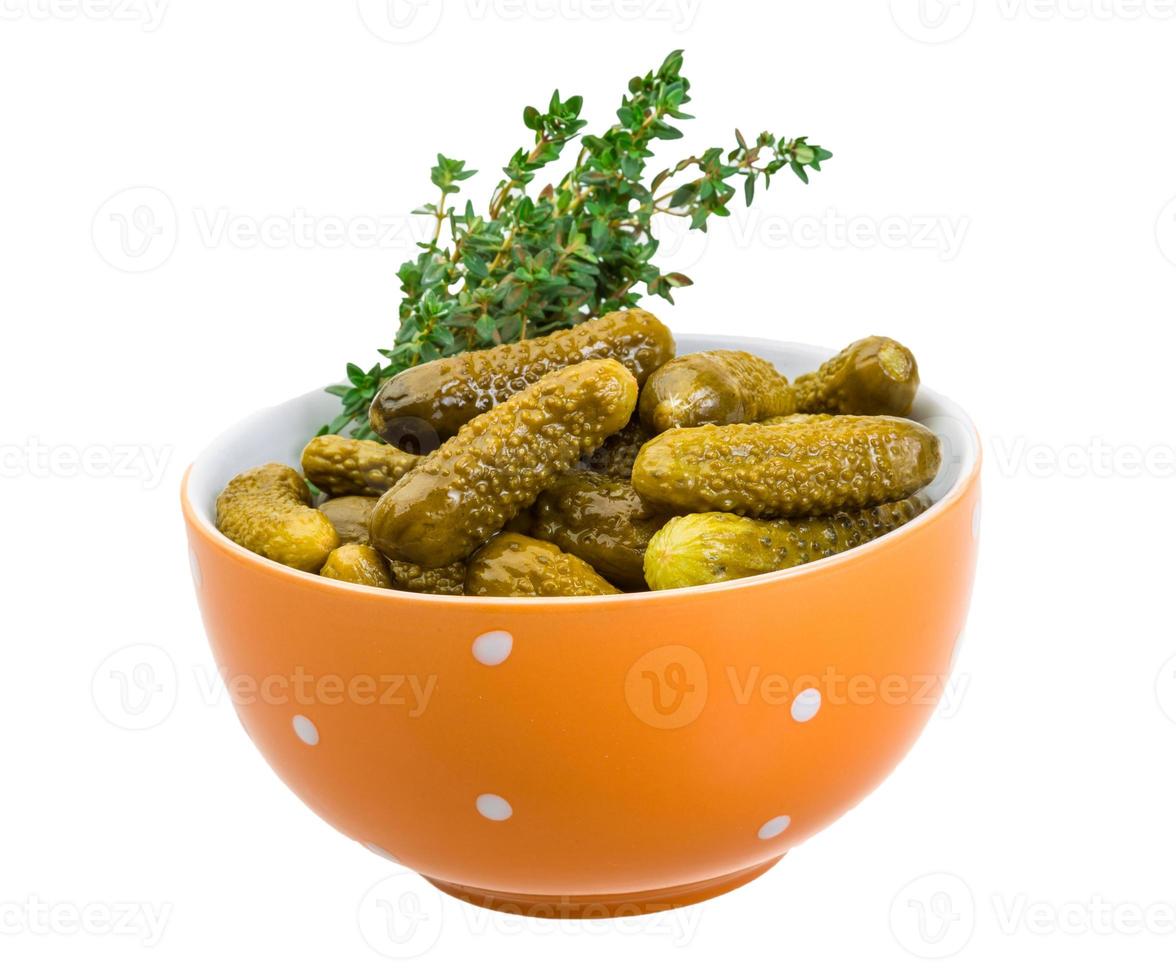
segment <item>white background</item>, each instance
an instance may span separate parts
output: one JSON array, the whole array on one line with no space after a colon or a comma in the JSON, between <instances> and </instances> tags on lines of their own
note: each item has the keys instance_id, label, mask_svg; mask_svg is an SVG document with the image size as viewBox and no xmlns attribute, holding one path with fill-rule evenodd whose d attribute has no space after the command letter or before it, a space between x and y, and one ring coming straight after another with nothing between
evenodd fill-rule
<instances>
[{"instance_id":1,"label":"white background","mask_svg":"<svg viewBox=\"0 0 1176 980\"><path fill-rule=\"evenodd\" d=\"M791 976L1027 974L1056 966L1076 975L1170 976L1176 942L1176 858L1173 853L1176 646L1172 626L1174 457L1172 291L1176 281L1176 132L1170 121L1176 2L1053 0L734 3L727 0L426 0L398 33L380 3L0 0L0 308L4 531L3 820L0 842L0 969L8 976L523 976L766 971ZM677 914L605 923L556 923L488 915L442 897L322 824L276 779L245 737L215 676L192 594L177 495L183 467L213 435L252 410L335 380L348 359L368 365L393 336L398 267L413 237L404 215L432 197L427 172L439 150L482 169L471 190L482 201L509 153L524 141L521 106L578 91L596 128L608 125L627 79L681 45L695 92L685 151L729 143L732 127L809 136L836 154L808 189L789 177L701 241L666 239L696 283L672 310L651 303L674 329L757 334L835 346L874 331L896 335L917 351L924 380L964 404L981 428L986 454L981 566L966 640L948 700L900 769L862 805L744 890ZM380 940L376 897L419 902L421 930L406 944ZM117 677L154 696L123 709Z\"/></svg>"}]
</instances>

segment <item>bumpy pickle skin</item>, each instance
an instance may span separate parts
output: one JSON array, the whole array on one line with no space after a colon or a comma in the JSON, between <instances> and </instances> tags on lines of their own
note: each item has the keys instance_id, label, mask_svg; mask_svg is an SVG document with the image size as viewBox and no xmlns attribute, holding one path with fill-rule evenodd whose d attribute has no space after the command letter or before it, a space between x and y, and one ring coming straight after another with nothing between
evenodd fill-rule
<instances>
[{"instance_id":1,"label":"bumpy pickle skin","mask_svg":"<svg viewBox=\"0 0 1176 980\"><path fill-rule=\"evenodd\" d=\"M321 570L320 575L327 578L377 588L388 589L392 587L392 581L382 556L372 546L355 543L346 543L331 552Z\"/></svg>"},{"instance_id":2,"label":"bumpy pickle skin","mask_svg":"<svg viewBox=\"0 0 1176 980\"><path fill-rule=\"evenodd\" d=\"M810 413L907 416L911 410L919 385L919 375L916 361L910 350L890 337L872 336L855 342L826 362L815 372L797 378L794 383L796 395L796 411Z\"/></svg>"},{"instance_id":3,"label":"bumpy pickle skin","mask_svg":"<svg viewBox=\"0 0 1176 980\"><path fill-rule=\"evenodd\" d=\"M745 424L668 430L643 446L634 467L632 482L639 493L656 506L682 513L721 511L756 517L789 517L812 516L870 507L911 497L934 479L941 459L938 439L930 430L910 420L883 416L836 416L827 420L788 425Z\"/></svg>"},{"instance_id":4,"label":"bumpy pickle skin","mask_svg":"<svg viewBox=\"0 0 1176 980\"><path fill-rule=\"evenodd\" d=\"M392 587L396 590L427 594L459 596L464 594L464 584L466 573L466 563L460 562L439 568L429 569L407 562L389 560L388 565L392 575Z\"/></svg>"},{"instance_id":5,"label":"bumpy pickle skin","mask_svg":"<svg viewBox=\"0 0 1176 980\"><path fill-rule=\"evenodd\" d=\"M369 496L349 495L329 499L320 503L318 509L328 517L334 527L342 543L370 544L370 535L367 525L378 498Z\"/></svg>"},{"instance_id":6,"label":"bumpy pickle skin","mask_svg":"<svg viewBox=\"0 0 1176 980\"><path fill-rule=\"evenodd\" d=\"M621 431L608 438L596 451L581 461L581 468L618 479L629 480L636 457L642 445L656 434L645 427L636 416Z\"/></svg>"},{"instance_id":7,"label":"bumpy pickle skin","mask_svg":"<svg viewBox=\"0 0 1176 980\"><path fill-rule=\"evenodd\" d=\"M672 428L697 426L705 424L728 424L752 422L766 417L790 414L795 411L795 394L790 384L768 361L744 351L730 350L715 350L678 356L655 371L643 388L639 402L639 412L642 423L656 433Z\"/></svg>"},{"instance_id":8,"label":"bumpy pickle skin","mask_svg":"<svg viewBox=\"0 0 1176 980\"><path fill-rule=\"evenodd\" d=\"M673 518L653 537L645 554L644 575L650 588L656 590L690 587L737 579L793 567L845 552L902 526L927 509L926 499L919 496L871 508L821 517L766 521L720 512L694 514Z\"/></svg>"},{"instance_id":9,"label":"bumpy pickle skin","mask_svg":"<svg viewBox=\"0 0 1176 980\"><path fill-rule=\"evenodd\" d=\"M414 366L388 380L379 391L369 411L371 428L391 444L400 444L402 430L432 429L435 444L456 434L462 425L502 403L549 373L589 360L610 359L619 361L634 374L639 384L675 354L674 341L666 326L644 310L632 309L618 312L537 338L464 353Z\"/></svg>"},{"instance_id":10,"label":"bumpy pickle skin","mask_svg":"<svg viewBox=\"0 0 1176 980\"><path fill-rule=\"evenodd\" d=\"M218 496L216 503L216 526L227 537L251 551L282 564L308 572L317 572L340 542L334 527L326 515L310 505L311 497L309 487L297 471L283 464L269 463L249 470L234 477Z\"/></svg>"},{"instance_id":11,"label":"bumpy pickle skin","mask_svg":"<svg viewBox=\"0 0 1176 980\"><path fill-rule=\"evenodd\" d=\"M514 517L531 505L539 494L628 422L637 401L637 380L621 363L611 360L588 360L545 376L525 390L473 420L420 463L380 499L369 523L373 543L387 557L435 569L465 559Z\"/></svg>"},{"instance_id":12,"label":"bumpy pickle skin","mask_svg":"<svg viewBox=\"0 0 1176 980\"><path fill-rule=\"evenodd\" d=\"M380 496L394 485L398 479L415 466L420 458L396 448L369 440L352 439L336 435L324 435L313 438L302 451L301 464L307 479L322 491L332 496L357 495Z\"/></svg>"},{"instance_id":13,"label":"bumpy pickle skin","mask_svg":"<svg viewBox=\"0 0 1176 980\"><path fill-rule=\"evenodd\" d=\"M555 544L508 532L497 536L477 551L468 564L465 586L465 595L503 597L511 596L541 597L612 595L620 591L602 577L587 563L573 555L563 552Z\"/></svg>"},{"instance_id":14,"label":"bumpy pickle skin","mask_svg":"<svg viewBox=\"0 0 1176 980\"><path fill-rule=\"evenodd\" d=\"M587 562L604 578L625 590L641 590L645 586L643 563L646 547L656 531L665 523L669 515L656 511L634 490L629 482L586 471L576 471L563 477L553 486L541 494L535 506L536 517L532 534Z\"/></svg>"}]
</instances>

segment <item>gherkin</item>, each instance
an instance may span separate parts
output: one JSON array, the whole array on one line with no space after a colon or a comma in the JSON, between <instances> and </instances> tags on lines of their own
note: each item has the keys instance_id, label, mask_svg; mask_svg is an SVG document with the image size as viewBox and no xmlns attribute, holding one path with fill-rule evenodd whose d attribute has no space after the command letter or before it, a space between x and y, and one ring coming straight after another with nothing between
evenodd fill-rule
<instances>
[{"instance_id":1,"label":"gherkin","mask_svg":"<svg viewBox=\"0 0 1176 980\"><path fill-rule=\"evenodd\" d=\"M905 524L926 509L927 501L919 496L858 511L842 512L828 516L768 521L719 512L694 514L672 518L653 538L645 554L644 573L648 585L655 590L690 587L741 578L792 567L839 554L881 536Z\"/></svg>"},{"instance_id":2,"label":"gherkin","mask_svg":"<svg viewBox=\"0 0 1176 980\"><path fill-rule=\"evenodd\" d=\"M392 587L392 581L382 556L371 546L352 542L342 545L331 552L320 572L323 577L371 587L388 589Z\"/></svg>"},{"instance_id":3,"label":"gherkin","mask_svg":"<svg viewBox=\"0 0 1176 980\"><path fill-rule=\"evenodd\" d=\"M554 543L563 550L586 561L601 575L616 585L626 589L642 589L645 585L642 564L646 547L651 537L670 516L656 511L636 493L629 482L590 472L578 471L564 476L552 487L541 494L535 506L534 537Z\"/></svg>"},{"instance_id":4,"label":"gherkin","mask_svg":"<svg viewBox=\"0 0 1176 980\"><path fill-rule=\"evenodd\" d=\"M545 376L571 365L598 359L616 359L632 372L639 384L674 355L674 341L668 329L655 316L640 309L618 311L551 334L419 364L390 378L378 392L370 408L370 427L390 443L399 445L401 432L427 428L435 444L452 436L468 421L502 403Z\"/></svg>"},{"instance_id":5,"label":"gherkin","mask_svg":"<svg viewBox=\"0 0 1176 980\"><path fill-rule=\"evenodd\" d=\"M644 425L656 432L678 427L692 427L709 423L726 424L753 422L762 418L789 414L795 410L796 397L786 378L779 374L771 363L747 352L735 350L714 350L678 356L655 371L643 388L639 402L639 414Z\"/></svg>"},{"instance_id":6,"label":"gherkin","mask_svg":"<svg viewBox=\"0 0 1176 980\"><path fill-rule=\"evenodd\" d=\"M310 505L311 497L307 483L295 469L278 463L270 463L249 470L234 477L218 496L216 502L216 526L227 537L251 551L282 564L309 572L317 572L340 542L334 527L326 515Z\"/></svg>"},{"instance_id":7,"label":"gherkin","mask_svg":"<svg viewBox=\"0 0 1176 980\"><path fill-rule=\"evenodd\" d=\"M794 383L797 412L904 416L910 413L919 384L919 375L916 361L910 350L890 337L871 336L855 342L827 361L815 372L797 378Z\"/></svg>"},{"instance_id":8,"label":"gherkin","mask_svg":"<svg viewBox=\"0 0 1176 980\"><path fill-rule=\"evenodd\" d=\"M554 544L506 531L494 538L475 553L468 564L465 588L466 595L483 596L517 596L540 597L607 595L620 592L602 577L587 563L573 555L563 552Z\"/></svg>"},{"instance_id":9,"label":"gherkin","mask_svg":"<svg viewBox=\"0 0 1176 980\"><path fill-rule=\"evenodd\" d=\"M402 451L393 446L335 435L324 435L313 438L302 451L301 464L307 479L322 491L333 496L352 495L380 496L419 461L419 457Z\"/></svg>"},{"instance_id":10,"label":"gherkin","mask_svg":"<svg viewBox=\"0 0 1176 980\"><path fill-rule=\"evenodd\" d=\"M408 562L389 560L388 565L392 575L392 587L398 590L427 594L450 595L463 595L466 566L463 561L439 568L425 568Z\"/></svg>"},{"instance_id":11,"label":"gherkin","mask_svg":"<svg viewBox=\"0 0 1176 980\"><path fill-rule=\"evenodd\" d=\"M433 569L464 559L534 501L539 494L629 421L637 399L637 381L621 363L611 360L589 360L545 376L515 396L465 425L460 432L423 460L379 500L369 524L373 544L387 557Z\"/></svg>"},{"instance_id":12,"label":"gherkin","mask_svg":"<svg viewBox=\"0 0 1176 980\"><path fill-rule=\"evenodd\" d=\"M371 513L377 502L376 497L357 495L347 495L328 499L318 505L318 509L328 517L337 532L342 543L370 544L368 525Z\"/></svg>"},{"instance_id":13,"label":"gherkin","mask_svg":"<svg viewBox=\"0 0 1176 980\"><path fill-rule=\"evenodd\" d=\"M929 430L910 420L883 416L836 416L830 419L799 424L745 424L668 430L644 445L635 464L632 479L634 488L652 504L681 513L723 511L749 516L791 517L827 514L901 500L919 491L934 479L941 460L938 438Z\"/></svg>"},{"instance_id":14,"label":"gherkin","mask_svg":"<svg viewBox=\"0 0 1176 980\"><path fill-rule=\"evenodd\" d=\"M630 478L634 461L641 447L655 434L635 416L626 427L609 438L594 452L581 461L582 468L616 478L626 480Z\"/></svg>"}]
</instances>

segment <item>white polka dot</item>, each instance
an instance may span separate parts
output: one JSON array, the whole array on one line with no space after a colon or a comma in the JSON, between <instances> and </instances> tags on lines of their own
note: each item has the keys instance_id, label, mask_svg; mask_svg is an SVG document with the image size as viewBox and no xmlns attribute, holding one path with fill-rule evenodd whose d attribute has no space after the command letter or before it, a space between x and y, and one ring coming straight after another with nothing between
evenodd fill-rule
<instances>
[{"instance_id":1,"label":"white polka dot","mask_svg":"<svg viewBox=\"0 0 1176 980\"><path fill-rule=\"evenodd\" d=\"M364 847L372 853L378 856L395 863L400 863L398 859L389 852L375 844L368 842L362 842Z\"/></svg>"},{"instance_id":2,"label":"white polka dot","mask_svg":"<svg viewBox=\"0 0 1176 980\"><path fill-rule=\"evenodd\" d=\"M792 818L786 815L780 815L767 820L759 829L757 835L762 840L768 840L776 837L789 827Z\"/></svg>"},{"instance_id":3,"label":"white polka dot","mask_svg":"<svg viewBox=\"0 0 1176 980\"><path fill-rule=\"evenodd\" d=\"M822 700L820 691L814 687L802 691L796 696L791 705L791 716L795 721L803 723L812 719L820 709Z\"/></svg>"},{"instance_id":4,"label":"white polka dot","mask_svg":"<svg viewBox=\"0 0 1176 980\"><path fill-rule=\"evenodd\" d=\"M189 559L191 574L197 590L202 587L202 573L199 561L194 551L190 547L189 552Z\"/></svg>"},{"instance_id":5,"label":"white polka dot","mask_svg":"<svg viewBox=\"0 0 1176 980\"><path fill-rule=\"evenodd\" d=\"M298 738L308 745L313 746L318 744L319 740L319 734L317 729L313 722L304 715L299 714L294 716L292 720L293 728Z\"/></svg>"},{"instance_id":6,"label":"white polka dot","mask_svg":"<svg viewBox=\"0 0 1176 980\"><path fill-rule=\"evenodd\" d=\"M493 821L503 821L509 819L512 815L513 811L511 806L507 800L495 794L482 794L477 797L476 808L483 817Z\"/></svg>"},{"instance_id":7,"label":"white polka dot","mask_svg":"<svg viewBox=\"0 0 1176 980\"><path fill-rule=\"evenodd\" d=\"M512 651L513 637L508 631L496 630L479 635L473 642L472 650L474 658L479 662L488 666L496 666L505 661Z\"/></svg>"},{"instance_id":8,"label":"white polka dot","mask_svg":"<svg viewBox=\"0 0 1176 980\"><path fill-rule=\"evenodd\" d=\"M974 539L978 539L980 529L981 507L980 503L978 501L973 511L972 520L972 531Z\"/></svg>"}]
</instances>

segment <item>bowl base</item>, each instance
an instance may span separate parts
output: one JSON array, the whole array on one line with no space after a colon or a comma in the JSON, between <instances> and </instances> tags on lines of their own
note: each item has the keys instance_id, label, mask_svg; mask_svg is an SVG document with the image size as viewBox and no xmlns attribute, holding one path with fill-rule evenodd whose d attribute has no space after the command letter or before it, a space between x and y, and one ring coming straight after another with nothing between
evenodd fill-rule
<instances>
[{"instance_id":1,"label":"bowl base","mask_svg":"<svg viewBox=\"0 0 1176 980\"><path fill-rule=\"evenodd\" d=\"M721 876L696 882L641 892L617 894L570 896L532 895L487 890L426 877L428 881L444 893L477 906L499 912L546 918L601 918L650 914L696 903L718 896L746 884L766 872L780 860L781 855L760 864Z\"/></svg>"}]
</instances>

